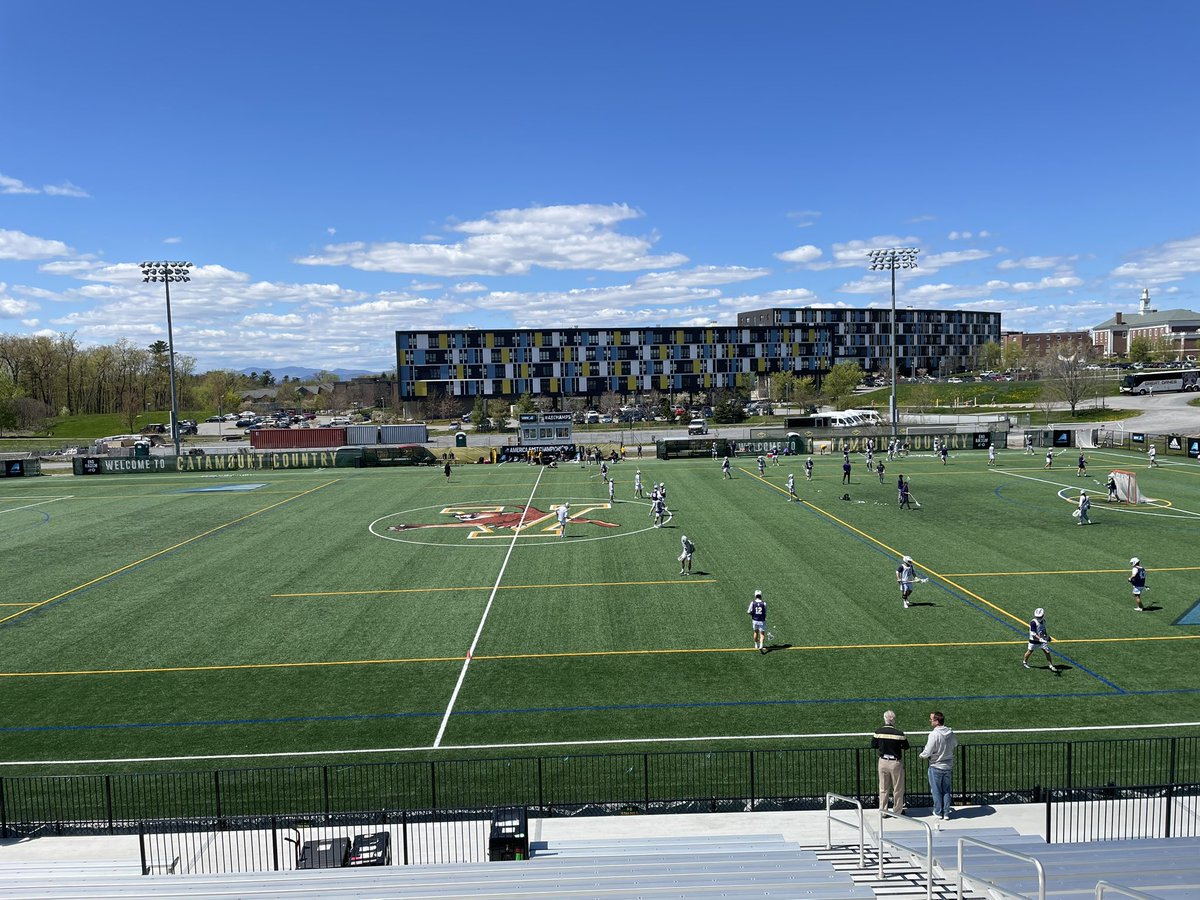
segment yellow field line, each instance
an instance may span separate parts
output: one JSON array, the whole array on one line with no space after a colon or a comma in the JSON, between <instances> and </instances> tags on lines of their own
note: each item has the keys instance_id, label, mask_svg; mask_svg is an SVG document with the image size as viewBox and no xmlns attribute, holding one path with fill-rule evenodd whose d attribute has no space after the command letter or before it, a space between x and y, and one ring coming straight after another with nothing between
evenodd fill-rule
<instances>
[{"instance_id":1,"label":"yellow field line","mask_svg":"<svg viewBox=\"0 0 1200 900\"><path fill-rule=\"evenodd\" d=\"M1044 571L998 572L975 572L950 573L943 577L981 577L1004 576L1026 576L1092 574L1128 574L1130 566L1118 569L1066 570ZM1154 567L1153 572L1192 571L1200 570L1200 566L1184 566L1180 567Z\"/></svg>"},{"instance_id":2,"label":"yellow field line","mask_svg":"<svg viewBox=\"0 0 1200 900\"><path fill-rule=\"evenodd\" d=\"M688 584L716 584L716 579L689 578L685 581L674 580L650 581L546 584L494 586L479 586L457 587L389 589L271 594L270 598L313 598L339 596L366 596L386 594L456 592L503 590L528 590L545 589L666 585L684 586Z\"/></svg>"},{"instance_id":3,"label":"yellow field line","mask_svg":"<svg viewBox=\"0 0 1200 900\"><path fill-rule=\"evenodd\" d=\"M25 607L34 605L34 601L24 603L8 602L0 603L0 607Z\"/></svg>"},{"instance_id":4,"label":"yellow field line","mask_svg":"<svg viewBox=\"0 0 1200 900\"><path fill-rule=\"evenodd\" d=\"M62 598L99 583L172 551L225 529L258 515L335 483L341 479L335 479L240 517L151 554L141 559L83 583L0 619L0 624L4 623Z\"/></svg>"},{"instance_id":5,"label":"yellow field line","mask_svg":"<svg viewBox=\"0 0 1200 900\"><path fill-rule=\"evenodd\" d=\"M0 678L26 678L113 675L198 673L233 671L394 665L420 663L461 663L465 657L459 656L437 657L235 664L30 672L0 672ZM473 657L474 662L626 656L645 656L758 652L754 647L720 648L696 648L578 651L566 651L542 653L480 655ZM791 645L780 647L779 651L840 651L893 649L900 650L923 650L933 648L965 648L1019 646L1027 642L1023 639L1010 640L832 645ZM1200 640L1200 634L1185 635L1057 639L1053 645L1068 644L1134 643L1145 641L1177 641Z\"/></svg>"},{"instance_id":6,"label":"yellow field line","mask_svg":"<svg viewBox=\"0 0 1200 900\"><path fill-rule=\"evenodd\" d=\"M1026 620L1009 612L951 580L948 576L942 574L923 564L921 568L960 591L1016 622L1026 625ZM803 500L804 505L838 523L871 543L884 549L898 557L903 556L899 551L858 529L829 512L818 507L807 500Z\"/></svg>"}]
</instances>

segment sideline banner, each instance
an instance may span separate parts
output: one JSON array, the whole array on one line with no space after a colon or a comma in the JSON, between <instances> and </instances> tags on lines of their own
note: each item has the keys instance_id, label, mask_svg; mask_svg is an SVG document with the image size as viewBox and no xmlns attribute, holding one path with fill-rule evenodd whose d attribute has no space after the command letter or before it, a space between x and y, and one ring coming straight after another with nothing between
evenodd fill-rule
<instances>
[{"instance_id":1,"label":"sideline banner","mask_svg":"<svg viewBox=\"0 0 1200 900\"><path fill-rule=\"evenodd\" d=\"M361 464L362 452L359 448L347 449L307 449L250 453L245 452L181 456L167 455L144 457L116 457L98 456L76 457L72 460L74 474L78 475L163 473L172 472L216 472L248 470L356 467Z\"/></svg>"}]
</instances>

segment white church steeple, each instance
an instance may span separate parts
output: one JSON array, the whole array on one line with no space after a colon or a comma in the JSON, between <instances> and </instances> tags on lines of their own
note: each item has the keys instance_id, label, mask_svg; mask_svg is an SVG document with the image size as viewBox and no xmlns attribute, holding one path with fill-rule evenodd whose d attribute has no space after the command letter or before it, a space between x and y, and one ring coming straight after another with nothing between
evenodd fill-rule
<instances>
[{"instance_id":1,"label":"white church steeple","mask_svg":"<svg viewBox=\"0 0 1200 900\"><path fill-rule=\"evenodd\" d=\"M1144 288L1139 305L1138 315L1143 315L1150 313L1156 312L1156 310L1150 308L1150 297L1148 288Z\"/></svg>"}]
</instances>

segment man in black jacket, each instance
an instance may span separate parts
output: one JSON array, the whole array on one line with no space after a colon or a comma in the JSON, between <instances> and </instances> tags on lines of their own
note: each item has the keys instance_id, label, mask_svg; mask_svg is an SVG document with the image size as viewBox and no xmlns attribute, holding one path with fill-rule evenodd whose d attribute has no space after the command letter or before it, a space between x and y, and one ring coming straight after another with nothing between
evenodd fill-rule
<instances>
[{"instance_id":1,"label":"man in black jacket","mask_svg":"<svg viewBox=\"0 0 1200 900\"><path fill-rule=\"evenodd\" d=\"M898 815L903 814L905 785L904 768L902 753L909 748L909 742L904 732L895 727L896 714L889 709L883 715L884 725L876 730L871 741L871 747L878 752L879 798L879 809L887 809L887 794L891 793L893 800L892 811Z\"/></svg>"}]
</instances>

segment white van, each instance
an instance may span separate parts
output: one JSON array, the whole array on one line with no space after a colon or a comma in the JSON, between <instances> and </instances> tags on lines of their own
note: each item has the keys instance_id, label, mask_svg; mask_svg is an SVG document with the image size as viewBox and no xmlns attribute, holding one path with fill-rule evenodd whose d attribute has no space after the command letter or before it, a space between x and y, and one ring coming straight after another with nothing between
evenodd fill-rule
<instances>
[{"instance_id":1,"label":"white van","mask_svg":"<svg viewBox=\"0 0 1200 900\"><path fill-rule=\"evenodd\" d=\"M878 413L872 409L849 409L842 411L857 418L861 424L874 426L883 424L882 419Z\"/></svg>"},{"instance_id":2,"label":"white van","mask_svg":"<svg viewBox=\"0 0 1200 900\"><path fill-rule=\"evenodd\" d=\"M689 422L688 429L688 435L704 435L708 433L707 421L703 418L694 418Z\"/></svg>"}]
</instances>

